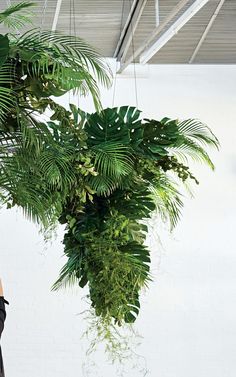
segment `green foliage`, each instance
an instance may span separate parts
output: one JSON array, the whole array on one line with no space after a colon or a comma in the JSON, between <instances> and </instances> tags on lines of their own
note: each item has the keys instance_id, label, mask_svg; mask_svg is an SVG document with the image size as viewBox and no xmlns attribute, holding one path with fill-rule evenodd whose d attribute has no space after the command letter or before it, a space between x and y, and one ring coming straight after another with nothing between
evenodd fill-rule
<instances>
[{"instance_id":1,"label":"green foliage","mask_svg":"<svg viewBox=\"0 0 236 377\"><path fill-rule=\"evenodd\" d=\"M26 123L31 127L35 127L40 114L44 113L48 109L59 111L61 116L67 118L66 110L56 105L50 97L55 96L60 96L71 90L75 93L85 96L91 94L96 110L101 108L99 88L99 84L109 87L111 79L110 70L98 53L82 39L56 32L34 29L26 32L22 35L11 33L0 35L0 129L8 132L19 131L23 128L22 122ZM35 4L30 2L22 2L12 5L0 14L0 20L6 27L18 29L28 23L32 19L29 10Z\"/></svg>"},{"instance_id":2,"label":"green foliage","mask_svg":"<svg viewBox=\"0 0 236 377\"><path fill-rule=\"evenodd\" d=\"M12 48L23 62L21 65L22 75L28 75L25 79L29 93L38 99L48 97L51 95L60 96L70 90L83 95L92 94L96 108L100 107L98 83L109 86L110 82L108 68L96 51L80 38L71 36L65 36L58 32L41 31L36 29L27 32L17 39L12 41Z\"/></svg>"},{"instance_id":3,"label":"green foliage","mask_svg":"<svg viewBox=\"0 0 236 377\"><path fill-rule=\"evenodd\" d=\"M134 322L140 310L139 296L141 289L147 285L150 279L149 265L150 259L149 253L144 243L148 229L143 223L144 219L151 217L154 211L158 212L162 220L168 220L172 229L176 225L183 205L179 185L167 173L171 172L184 182L191 179L198 183L190 171L188 166L179 161L174 155L186 145L191 157L195 158L200 154L200 159L209 164L208 160L202 158L201 142L218 147L218 141L207 127L198 121L181 122L174 120L165 119L158 121L140 118L140 111L132 107L125 106L120 108L106 109L99 113L87 114L73 107L71 117L75 121L75 129L86 132L85 143L80 150L81 155L87 156L94 169L76 170L85 177L66 201L59 221L68 226L64 239L65 253L69 259L62 269L59 277L53 286L54 290L77 282L82 287L88 284L91 302L97 316L104 318L113 318L114 322L120 325ZM84 166L80 160L80 169ZM194 145L189 142L194 139Z\"/></svg>"},{"instance_id":4,"label":"green foliage","mask_svg":"<svg viewBox=\"0 0 236 377\"><path fill-rule=\"evenodd\" d=\"M162 221L168 221L172 230L180 218L182 205L181 184L190 181L198 182L188 167L189 159L207 164L212 170L214 166L205 148L220 146L217 139L206 125L197 120L191 119L181 121L165 118L159 121L152 119L142 119L140 110L129 106L101 109L99 84L110 86L110 72L97 52L81 39L55 32L33 29L20 36L12 34L0 35L0 200L9 208L19 206L27 217L41 225L45 232L52 230L58 223L65 224L64 250L67 260L53 286L53 290L73 285L88 286L92 312L96 315L97 339L106 339L108 350L117 355L122 348L116 325L133 324L140 312L140 294L150 281L150 254L145 242L148 229L144 222L156 212ZM51 96L61 96L70 90L81 95L91 94L97 111L91 115L70 104L70 111L54 102ZM24 11L33 5L25 2L10 7L0 14L0 21L9 27L18 29L28 22L29 14ZM40 116L47 110L51 111L50 121L46 123L39 121Z\"/></svg>"},{"instance_id":5,"label":"green foliage","mask_svg":"<svg viewBox=\"0 0 236 377\"><path fill-rule=\"evenodd\" d=\"M134 322L140 310L139 296L143 287L147 286L150 279L150 256L145 244L146 235L148 230L143 221L157 211L163 221L168 220L172 229L176 224L183 204L179 186L173 177L175 175L184 182L191 179L198 183L186 164L182 163L177 157L179 150L187 162L187 157L198 158L212 167L212 163L202 144L218 147L218 141L207 127L198 121L181 122L165 118L160 121L141 119L139 110L125 106L120 108L108 109L92 114L85 113L71 104L69 112L49 99L46 103L53 112L51 120L47 125L36 121L22 110L20 116L20 131L17 127L17 119L14 133L4 129L1 134L3 142L1 151L0 179L1 195L9 207L19 205L27 215L49 229L58 220L67 227L64 239L65 253L68 259L53 287L54 290L74 284L78 284L82 287L88 284L91 302L97 316L111 319L118 324ZM42 110L45 105L45 100L41 99L37 103ZM172 172L172 178L167 173Z\"/></svg>"},{"instance_id":6,"label":"green foliage","mask_svg":"<svg viewBox=\"0 0 236 377\"><path fill-rule=\"evenodd\" d=\"M140 111L134 108L135 107L121 106L123 107L111 109L109 108L103 110L99 113L89 114L84 113L82 117L86 120L84 128L88 135L88 146L92 146L106 142L117 142L124 145L128 145L132 143L137 143L141 140L142 136L142 129L140 117ZM126 127L123 127L125 123Z\"/></svg>"},{"instance_id":7,"label":"green foliage","mask_svg":"<svg viewBox=\"0 0 236 377\"><path fill-rule=\"evenodd\" d=\"M203 145L218 147L218 141L208 128L198 121L191 120L184 122L166 119L160 121L141 119L139 110L126 106L88 114L70 104L70 112L49 99L42 98L33 100L31 106L37 106L42 113L48 107L52 110L51 121L46 124L38 123L26 110L16 114L16 119L0 132L0 192L2 200L10 207L16 205L22 208L25 214L42 225L46 231L54 226L58 221L66 226L63 244L67 260L52 288L54 290L76 284L82 288L88 286L91 308L99 319L100 326L104 326L101 335L106 333L107 341L113 352L117 352L117 343L113 344L112 330L116 325L133 324L140 312L140 295L143 288L148 286L150 279L150 254L145 242L148 229L144 222L156 211L163 221L169 221L171 229L177 224L183 204L179 180L183 182L192 180L198 183L187 165L189 158L198 159L214 167ZM185 165L177 156L184 157Z\"/></svg>"},{"instance_id":8,"label":"green foliage","mask_svg":"<svg viewBox=\"0 0 236 377\"><path fill-rule=\"evenodd\" d=\"M151 119L142 119L140 111L134 107L125 106L101 110L98 84L110 85L110 73L100 56L82 39L57 33L33 29L20 36L10 34L0 37L0 199L10 207L17 205L22 208L26 215L43 226L46 231L59 222L67 225L63 243L67 261L52 289L77 284L81 287L88 286L92 309L103 323L116 324L133 323L139 314L140 306L140 293L150 280L150 255L145 243L147 231L144 221L156 211L162 220L168 220L172 229L177 224L183 206L179 181L186 182L190 180L198 183L188 167L189 159L203 162L213 169L213 164L206 150L208 146L218 147L218 141L206 125L197 120L178 121L165 118L159 121ZM71 105L69 111L52 101L51 96L60 96L71 90L81 95L91 94L97 111L91 115ZM24 24L28 16L20 13L33 3L18 3L0 14L0 21L11 27L14 22L17 28ZM37 120L47 109L52 111L50 122L46 124Z\"/></svg>"},{"instance_id":9,"label":"green foliage","mask_svg":"<svg viewBox=\"0 0 236 377\"><path fill-rule=\"evenodd\" d=\"M24 137L22 141L22 135L18 134L18 138L9 140L7 146L5 143L0 158L1 162L0 167L0 186L2 194L9 206L17 205L21 207L26 215L30 218L43 224L47 228L53 221L55 222L59 215L62 209L63 191L65 187L69 190L74 178L71 171L68 175L70 169L72 157L69 150L64 150L54 143L48 147L49 139L45 139L48 134L45 135L35 130L31 130L29 139L28 137L29 131L26 127L26 132L23 133ZM6 139L6 134L2 133L3 138Z\"/></svg>"},{"instance_id":10,"label":"green foliage","mask_svg":"<svg viewBox=\"0 0 236 377\"><path fill-rule=\"evenodd\" d=\"M9 40L7 36L1 35L0 36L0 67L4 64L8 56L9 50Z\"/></svg>"},{"instance_id":11,"label":"green foliage","mask_svg":"<svg viewBox=\"0 0 236 377\"><path fill-rule=\"evenodd\" d=\"M7 27L11 29L19 29L23 27L27 24L31 24L32 22L32 14L28 9L36 5L36 3L24 1L10 6L4 11L0 13L0 23L2 23Z\"/></svg>"},{"instance_id":12,"label":"green foliage","mask_svg":"<svg viewBox=\"0 0 236 377\"><path fill-rule=\"evenodd\" d=\"M171 145L170 151L180 158L186 162L188 162L187 158L188 156L194 160L198 162L206 163L214 171L214 166L207 152L204 148L209 146L218 148L219 143L216 137L215 137L207 126L198 120L193 119L189 119L178 123L178 131L179 135L174 145ZM171 121L167 117L167 122Z\"/></svg>"},{"instance_id":13,"label":"green foliage","mask_svg":"<svg viewBox=\"0 0 236 377\"><path fill-rule=\"evenodd\" d=\"M13 79L13 75L11 69L11 65L9 64L4 64L0 69L0 129L1 129L2 124L8 117L8 115L11 110L16 104L14 92L11 87ZM12 119L9 119L8 126L9 130L11 127L11 123Z\"/></svg>"},{"instance_id":14,"label":"green foliage","mask_svg":"<svg viewBox=\"0 0 236 377\"><path fill-rule=\"evenodd\" d=\"M21 35L12 33L0 36L0 131L3 142L0 153L0 169L5 173L0 176L1 184L2 200L7 201L9 206L16 204L22 207L27 215L45 226L51 222L55 222L55 213L59 213L64 199L71 189L72 181L75 185L75 175L67 165L71 165L70 143L73 138L80 138L82 147L83 131L75 130L76 135L68 136L64 130L63 144L57 126L52 122L46 125L38 121L39 117L47 110L53 110L52 120L61 119L60 127L70 127L73 121L70 117L70 113L53 101L51 96L59 96L71 90L83 95L91 94L96 108L100 108L100 104L98 84L110 86L110 71L98 53L82 39L55 32L33 29ZM34 4L30 2L23 2L12 5L0 14L0 20L6 27L18 29L32 19L29 11ZM85 191L81 193L86 196Z\"/></svg>"}]
</instances>

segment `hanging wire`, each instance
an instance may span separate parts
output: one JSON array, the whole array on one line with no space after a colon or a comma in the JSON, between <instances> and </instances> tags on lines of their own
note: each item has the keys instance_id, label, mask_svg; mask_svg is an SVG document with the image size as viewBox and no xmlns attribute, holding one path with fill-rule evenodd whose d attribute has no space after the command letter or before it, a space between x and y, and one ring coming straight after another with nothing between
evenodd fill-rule
<instances>
[{"instance_id":1,"label":"hanging wire","mask_svg":"<svg viewBox=\"0 0 236 377\"><path fill-rule=\"evenodd\" d=\"M76 39L77 34L76 27L76 18L75 20L76 15L75 4L75 0L70 0L70 5L69 28L69 33L71 41L72 39L72 34ZM71 89L69 92L69 102L70 104L71 96ZM78 108L79 106L79 93L78 95Z\"/></svg>"},{"instance_id":2,"label":"hanging wire","mask_svg":"<svg viewBox=\"0 0 236 377\"><path fill-rule=\"evenodd\" d=\"M73 12L72 10L73 20L73 33L75 38L77 37L76 22L76 15L75 0L72 0L72 4ZM80 100L79 91L78 93L78 98L77 103L79 109L80 102Z\"/></svg>"},{"instance_id":3,"label":"hanging wire","mask_svg":"<svg viewBox=\"0 0 236 377\"><path fill-rule=\"evenodd\" d=\"M71 0L70 0L69 13L69 34L71 38L72 26L72 4Z\"/></svg>"},{"instance_id":4,"label":"hanging wire","mask_svg":"<svg viewBox=\"0 0 236 377\"><path fill-rule=\"evenodd\" d=\"M132 52L133 60L134 76L134 80L135 96L136 106L138 109L138 95L137 82L136 65L134 57L134 35L132 19L131 20L131 40ZM117 73L116 73L118 69L118 60L116 63L116 70L114 80L114 85L112 103L112 107L114 107L114 105L116 89ZM123 18L124 14L124 10L125 0L123 0L122 11L122 18L121 20L120 35L122 31ZM131 11L132 6L132 2L133 1L129 0L129 4L130 10Z\"/></svg>"},{"instance_id":5,"label":"hanging wire","mask_svg":"<svg viewBox=\"0 0 236 377\"><path fill-rule=\"evenodd\" d=\"M42 31L42 30L44 27L46 12L48 4L48 0L44 0L44 3L42 11L42 15L40 29L40 36Z\"/></svg>"},{"instance_id":6,"label":"hanging wire","mask_svg":"<svg viewBox=\"0 0 236 377\"><path fill-rule=\"evenodd\" d=\"M72 40L72 0L70 0L69 13L69 32L70 40ZM70 89L68 94L69 96L69 105L71 101L71 91Z\"/></svg>"},{"instance_id":7,"label":"hanging wire","mask_svg":"<svg viewBox=\"0 0 236 377\"><path fill-rule=\"evenodd\" d=\"M136 65L136 64L134 56L134 51L135 53L134 46L134 39L133 24L132 17L131 19L131 36L132 54L133 60L134 78L135 95L136 105L137 109L138 107L138 97L137 82ZM129 0L130 8L130 12L131 10L132 4L131 0Z\"/></svg>"},{"instance_id":8,"label":"hanging wire","mask_svg":"<svg viewBox=\"0 0 236 377\"><path fill-rule=\"evenodd\" d=\"M114 79L113 91L112 102L112 107L114 107L115 96L116 92L117 75L118 65L118 60L116 60L115 74ZM124 16L125 0L123 0L122 7L121 19L120 26L120 34L119 34L120 36L122 32L123 20Z\"/></svg>"},{"instance_id":9,"label":"hanging wire","mask_svg":"<svg viewBox=\"0 0 236 377\"><path fill-rule=\"evenodd\" d=\"M72 37L72 33L75 38L77 37L76 20L76 13L75 0L70 0L70 16L69 27L70 31L69 31L71 39ZM78 91L77 104L77 105L79 109L80 102L80 98L79 93ZM70 91L69 93L69 103L70 101Z\"/></svg>"},{"instance_id":10,"label":"hanging wire","mask_svg":"<svg viewBox=\"0 0 236 377\"><path fill-rule=\"evenodd\" d=\"M75 0L72 0L72 4L73 12L72 10L73 18L73 32L75 37L77 36L76 33L76 21L75 16L76 18L75 4Z\"/></svg>"}]
</instances>

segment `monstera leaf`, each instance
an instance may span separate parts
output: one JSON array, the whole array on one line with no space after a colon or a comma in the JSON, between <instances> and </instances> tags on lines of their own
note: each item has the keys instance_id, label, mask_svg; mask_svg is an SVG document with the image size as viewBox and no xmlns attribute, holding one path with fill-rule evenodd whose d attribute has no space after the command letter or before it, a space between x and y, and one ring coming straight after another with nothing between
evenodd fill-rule
<instances>
[{"instance_id":1,"label":"monstera leaf","mask_svg":"<svg viewBox=\"0 0 236 377\"><path fill-rule=\"evenodd\" d=\"M150 217L150 213L155 210L156 207L150 192L147 186L145 188L143 184L139 183L137 188L131 186L129 190L116 190L116 195L110 198L110 205L115 208L120 210L118 211L125 215L128 219L134 220L146 218ZM121 207L120 204L122 201L123 205Z\"/></svg>"},{"instance_id":2,"label":"monstera leaf","mask_svg":"<svg viewBox=\"0 0 236 377\"><path fill-rule=\"evenodd\" d=\"M140 117L141 112L133 107L123 106L119 108L108 108L99 113L90 114L82 113L80 115L83 121L85 130L89 136L88 139L88 144L92 146L106 142L117 142L125 145L129 144L133 149L144 155L148 155L157 158L168 154L167 148L176 142L178 135L178 131L177 122L166 118L161 121L145 119L143 121Z\"/></svg>"},{"instance_id":3,"label":"monstera leaf","mask_svg":"<svg viewBox=\"0 0 236 377\"><path fill-rule=\"evenodd\" d=\"M123 252L121 253L126 253L132 262L133 265L138 265L138 269L136 272L142 276L141 279L145 286L151 280L149 275L150 267L150 255L148 249L143 245L137 242L130 242L119 249ZM140 288L138 285L135 290L135 287L132 294L129 297L124 317L125 323L134 323L139 313L140 308L139 295Z\"/></svg>"},{"instance_id":4,"label":"monstera leaf","mask_svg":"<svg viewBox=\"0 0 236 377\"><path fill-rule=\"evenodd\" d=\"M142 143L140 144L139 149L146 154L157 157L164 156L168 154L167 148L174 144L176 142L178 135L178 129L176 121L172 121L167 118L162 119L161 121L145 119L143 137Z\"/></svg>"},{"instance_id":5,"label":"monstera leaf","mask_svg":"<svg viewBox=\"0 0 236 377\"><path fill-rule=\"evenodd\" d=\"M140 111L133 107L124 106L119 108L108 108L100 112L89 115L85 124L85 130L88 134L88 144L91 146L110 141L114 142L118 142L122 144L126 145L133 141L133 142L137 142L142 136L142 126L140 116Z\"/></svg>"}]
</instances>

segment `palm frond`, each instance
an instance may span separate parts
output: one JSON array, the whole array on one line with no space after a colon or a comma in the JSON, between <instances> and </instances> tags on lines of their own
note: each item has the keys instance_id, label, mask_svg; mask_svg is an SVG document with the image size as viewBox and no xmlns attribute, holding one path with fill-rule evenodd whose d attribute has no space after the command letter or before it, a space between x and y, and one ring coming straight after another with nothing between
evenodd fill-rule
<instances>
[{"instance_id":1,"label":"palm frond","mask_svg":"<svg viewBox=\"0 0 236 377\"><path fill-rule=\"evenodd\" d=\"M181 197L182 195L179 191L177 184L166 174L160 172L158 177L152 182L150 182L150 189L153 195L152 195L156 208L156 210L160 217L163 221L169 221L171 230L176 226L180 217L183 204Z\"/></svg>"},{"instance_id":2,"label":"palm frond","mask_svg":"<svg viewBox=\"0 0 236 377\"><path fill-rule=\"evenodd\" d=\"M0 187L2 192L8 194L9 199L11 199L13 205L17 205L21 208L26 217L38 223L42 223L46 226L50 225L48 216L52 208L51 206L50 193L40 188L39 183L39 177L31 174L30 166L23 165L21 160L10 157L1 159L3 160L0 169L1 172L0 177Z\"/></svg>"},{"instance_id":3,"label":"palm frond","mask_svg":"<svg viewBox=\"0 0 236 377\"><path fill-rule=\"evenodd\" d=\"M54 292L55 291L59 289L69 287L74 285L79 282L78 281L78 273L79 273L81 269L81 265L83 258L82 254L78 252L76 252L69 257L65 265L61 268L59 276L51 288Z\"/></svg>"},{"instance_id":4,"label":"palm frond","mask_svg":"<svg viewBox=\"0 0 236 377\"><path fill-rule=\"evenodd\" d=\"M131 154L127 146L125 146L119 143L105 142L92 147L91 150L95 152L95 167L96 171L104 176L116 179L118 179L123 176L125 176L131 173L133 169L133 163L131 158Z\"/></svg>"},{"instance_id":5,"label":"palm frond","mask_svg":"<svg viewBox=\"0 0 236 377\"><path fill-rule=\"evenodd\" d=\"M0 13L0 23L2 23L7 27L13 29L19 29L30 23L31 25L32 23L32 13L27 9L31 8L36 5L36 3L25 1L24 1L17 4L14 4L8 7L7 9Z\"/></svg>"},{"instance_id":6,"label":"palm frond","mask_svg":"<svg viewBox=\"0 0 236 377\"><path fill-rule=\"evenodd\" d=\"M45 228L50 227L53 222L55 223L62 209L63 202L68 194L75 181L75 175L71 164L72 152L70 148L66 149L56 143L47 127L42 123L38 123L31 119L32 123L28 120L31 118L24 117L22 112L20 119L20 128L18 132L10 136L5 132L2 136L2 147L0 147L0 189L9 196L14 203L22 208L25 215L32 220L38 223L42 223Z\"/></svg>"},{"instance_id":7,"label":"palm frond","mask_svg":"<svg viewBox=\"0 0 236 377\"><path fill-rule=\"evenodd\" d=\"M197 142L203 145L204 146L212 146L218 149L219 147L219 142L218 140L207 125L196 119L187 119L189 120L182 121L178 123L178 129L180 133L180 134Z\"/></svg>"},{"instance_id":8,"label":"palm frond","mask_svg":"<svg viewBox=\"0 0 236 377\"><path fill-rule=\"evenodd\" d=\"M190 139L186 138L179 138L174 147L172 147L168 148L171 154L179 158L179 159L188 163L188 159L191 158L193 161L207 164L213 171L214 169L214 165L209 155L203 147L202 147L197 143Z\"/></svg>"},{"instance_id":9,"label":"palm frond","mask_svg":"<svg viewBox=\"0 0 236 377\"><path fill-rule=\"evenodd\" d=\"M188 157L198 162L202 162L207 164L211 169L214 169L214 165L210 157L205 149L206 146L213 147L219 149L219 141L209 128L208 126L198 120L193 119L189 119L181 122L177 122L178 134L177 140L175 141L174 145L168 148L170 152L186 162L188 161Z\"/></svg>"},{"instance_id":10,"label":"palm frond","mask_svg":"<svg viewBox=\"0 0 236 377\"><path fill-rule=\"evenodd\" d=\"M91 188L96 192L98 196L102 195L103 196L108 196L119 187L119 181L103 175L100 174L96 176L91 176L88 178L88 182Z\"/></svg>"},{"instance_id":11,"label":"palm frond","mask_svg":"<svg viewBox=\"0 0 236 377\"><path fill-rule=\"evenodd\" d=\"M62 189L68 188L72 186L76 179L74 172L71 166L71 162L72 154L70 150L61 150L50 148L46 148L40 155L38 159L38 163L39 169L43 172L48 185L54 187Z\"/></svg>"},{"instance_id":12,"label":"palm frond","mask_svg":"<svg viewBox=\"0 0 236 377\"><path fill-rule=\"evenodd\" d=\"M3 122L6 117L7 113L13 108L14 108L16 103L15 100L15 96L14 92L11 88L11 85L13 81L14 77L14 72L10 63L5 63L4 65L0 67L0 122Z\"/></svg>"},{"instance_id":13,"label":"palm frond","mask_svg":"<svg viewBox=\"0 0 236 377\"><path fill-rule=\"evenodd\" d=\"M66 90L73 89L75 92L79 90L83 94L91 93L96 107L100 109L99 94L99 90L97 82L107 87L111 84L111 74L109 68L98 53L81 38L70 36L65 36L57 32L45 31L41 31L36 28L25 33L18 39L12 42L12 46L17 48L19 55L23 60L26 56L28 62L24 73L36 77L43 74L45 78L54 83L56 87Z\"/></svg>"}]
</instances>

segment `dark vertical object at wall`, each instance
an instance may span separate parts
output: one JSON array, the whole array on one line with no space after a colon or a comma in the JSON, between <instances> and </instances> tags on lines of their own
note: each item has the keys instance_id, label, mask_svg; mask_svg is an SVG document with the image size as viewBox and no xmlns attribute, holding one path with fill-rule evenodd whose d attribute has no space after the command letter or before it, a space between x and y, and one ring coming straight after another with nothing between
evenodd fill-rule
<instances>
[{"instance_id":1,"label":"dark vertical object at wall","mask_svg":"<svg viewBox=\"0 0 236 377\"><path fill-rule=\"evenodd\" d=\"M0 340L4 327L4 325L6 317L5 303L8 304L9 304L8 301L5 300L3 296L1 296L0 299ZM1 345L0 347L0 377L4 377L5 376L4 371L3 359L2 358Z\"/></svg>"}]
</instances>

